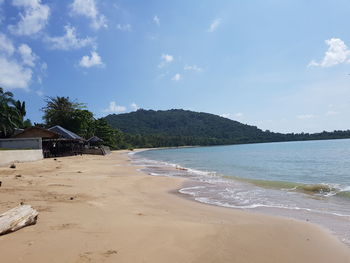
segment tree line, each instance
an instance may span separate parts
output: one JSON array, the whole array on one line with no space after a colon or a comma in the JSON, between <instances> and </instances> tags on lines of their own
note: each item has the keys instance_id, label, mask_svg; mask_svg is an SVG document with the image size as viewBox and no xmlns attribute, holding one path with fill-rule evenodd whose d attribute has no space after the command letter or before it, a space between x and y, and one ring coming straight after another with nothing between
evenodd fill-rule
<instances>
[{"instance_id":1,"label":"tree line","mask_svg":"<svg viewBox=\"0 0 350 263\"><path fill-rule=\"evenodd\" d=\"M104 143L114 149L165 147L190 146L202 146L236 144L270 142L336 139L350 138L350 130L315 133L292 133L284 134L261 130L254 126L248 125L212 114L175 109L164 111L145 110L141 109L135 112L120 114L112 114L102 118L95 118L92 112L88 110L86 104L64 97L45 97L45 105L41 110L43 114L43 123L34 123L34 126L46 128L59 125L87 139L95 135L102 139ZM18 128L24 129L32 126L31 120L25 118L26 114L25 101L14 100L14 95L10 92L6 92L0 87L0 138L11 137Z\"/></svg>"},{"instance_id":2,"label":"tree line","mask_svg":"<svg viewBox=\"0 0 350 263\"><path fill-rule=\"evenodd\" d=\"M67 97L62 97L58 96L45 98L45 106L41 110L43 113L43 123L33 123L28 119L24 119L26 115L25 102L15 100L13 93L6 91L0 87L0 138L6 138L11 137L15 133L16 129L23 129L35 126L45 128L49 128L56 125L59 125L73 132L86 139L95 135L102 139L105 145L109 146L113 149L123 149L141 147L147 143L144 139L140 139L138 135L130 135L122 132L118 129L112 128L104 118L95 119L92 112L87 109L86 104L78 102Z\"/></svg>"}]
</instances>

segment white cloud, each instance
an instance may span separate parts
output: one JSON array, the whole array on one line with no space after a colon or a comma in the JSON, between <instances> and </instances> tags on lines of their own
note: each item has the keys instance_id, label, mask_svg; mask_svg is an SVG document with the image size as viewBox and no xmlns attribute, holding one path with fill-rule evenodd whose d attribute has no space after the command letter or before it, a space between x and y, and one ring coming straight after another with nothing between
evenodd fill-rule
<instances>
[{"instance_id":1,"label":"white cloud","mask_svg":"<svg viewBox=\"0 0 350 263\"><path fill-rule=\"evenodd\" d=\"M80 66L83 67L89 68L95 66L102 66L104 65L101 58L97 52L92 50L90 58L89 56L83 56L79 63Z\"/></svg>"},{"instance_id":2,"label":"white cloud","mask_svg":"<svg viewBox=\"0 0 350 263\"><path fill-rule=\"evenodd\" d=\"M230 118L231 116L231 114L229 113L223 113L225 114L221 114L220 117L226 118Z\"/></svg>"},{"instance_id":3,"label":"white cloud","mask_svg":"<svg viewBox=\"0 0 350 263\"><path fill-rule=\"evenodd\" d=\"M131 32L132 30L132 28L130 24L117 24L117 26L116 26L118 30L123 31Z\"/></svg>"},{"instance_id":4,"label":"white cloud","mask_svg":"<svg viewBox=\"0 0 350 263\"><path fill-rule=\"evenodd\" d=\"M244 114L239 112L237 113L235 113L232 117L232 114L228 113L221 114L220 116L226 118L230 119L237 118L235 119L243 118Z\"/></svg>"},{"instance_id":5,"label":"white cloud","mask_svg":"<svg viewBox=\"0 0 350 263\"><path fill-rule=\"evenodd\" d=\"M64 26L65 32L66 33L62 36L58 37L47 37L46 40L48 43L52 43L50 48L54 49L67 50L77 49L90 45L95 45L95 40L92 38L88 37L80 39L78 38L77 37L75 28L69 25Z\"/></svg>"},{"instance_id":6,"label":"white cloud","mask_svg":"<svg viewBox=\"0 0 350 263\"><path fill-rule=\"evenodd\" d=\"M174 75L172 79L174 81L180 81L182 78L181 74L178 73Z\"/></svg>"},{"instance_id":7,"label":"white cloud","mask_svg":"<svg viewBox=\"0 0 350 263\"><path fill-rule=\"evenodd\" d=\"M164 54L162 56L162 60L168 63L172 62L173 60L173 56L172 55Z\"/></svg>"},{"instance_id":8,"label":"white cloud","mask_svg":"<svg viewBox=\"0 0 350 263\"><path fill-rule=\"evenodd\" d=\"M18 49L18 51L20 54L22 58L23 64L28 66L33 67L35 66L35 61L37 58L37 56L33 53L31 48L26 44L21 44Z\"/></svg>"},{"instance_id":9,"label":"white cloud","mask_svg":"<svg viewBox=\"0 0 350 263\"><path fill-rule=\"evenodd\" d=\"M210 25L208 29L208 32L212 32L216 31L216 30L219 26L221 24L221 20L222 19L218 18L214 20Z\"/></svg>"},{"instance_id":10,"label":"white cloud","mask_svg":"<svg viewBox=\"0 0 350 263\"><path fill-rule=\"evenodd\" d=\"M17 49L11 40L5 35L0 33L0 86L9 89L13 89L18 88L27 89L29 85L32 80L33 73L35 68L35 62L39 59L32 51L30 47L26 44L21 44Z\"/></svg>"},{"instance_id":11,"label":"white cloud","mask_svg":"<svg viewBox=\"0 0 350 263\"><path fill-rule=\"evenodd\" d=\"M15 60L0 56L0 86L9 89L21 88L24 89L28 88L28 86L32 78L33 73L31 69L27 67L24 67L22 64Z\"/></svg>"},{"instance_id":12,"label":"white cloud","mask_svg":"<svg viewBox=\"0 0 350 263\"><path fill-rule=\"evenodd\" d=\"M161 61L159 65L157 66L160 68L161 68L172 62L174 59L172 55L166 54L162 54L161 59Z\"/></svg>"},{"instance_id":13,"label":"white cloud","mask_svg":"<svg viewBox=\"0 0 350 263\"><path fill-rule=\"evenodd\" d=\"M87 18L91 19L91 27L95 29L99 29L102 27L107 28L107 21L105 16L99 13L99 12L96 5L95 0L74 0L74 1L71 5L72 13L75 14L87 17Z\"/></svg>"},{"instance_id":14,"label":"white cloud","mask_svg":"<svg viewBox=\"0 0 350 263\"><path fill-rule=\"evenodd\" d=\"M339 114L339 112L332 110L330 110L326 112L326 116L334 116Z\"/></svg>"},{"instance_id":15,"label":"white cloud","mask_svg":"<svg viewBox=\"0 0 350 263\"><path fill-rule=\"evenodd\" d=\"M103 112L110 113L119 113L124 112L126 111L126 107L124 106L116 105L118 104L114 101L112 101L109 103L109 107L107 109L103 110Z\"/></svg>"},{"instance_id":16,"label":"white cloud","mask_svg":"<svg viewBox=\"0 0 350 263\"><path fill-rule=\"evenodd\" d=\"M38 90L34 92L39 96L42 97L44 96L44 92L42 90Z\"/></svg>"},{"instance_id":17,"label":"white cloud","mask_svg":"<svg viewBox=\"0 0 350 263\"><path fill-rule=\"evenodd\" d=\"M153 18L154 23L158 26L160 26L160 20L158 16L156 14Z\"/></svg>"},{"instance_id":18,"label":"white cloud","mask_svg":"<svg viewBox=\"0 0 350 263\"><path fill-rule=\"evenodd\" d=\"M303 115L298 115L297 118L302 120L306 120L315 118L316 116L312 114L301 114Z\"/></svg>"},{"instance_id":19,"label":"white cloud","mask_svg":"<svg viewBox=\"0 0 350 263\"><path fill-rule=\"evenodd\" d=\"M241 118L245 115L242 113L238 112L237 114L236 112L234 116L237 118Z\"/></svg>"},{"instance_id":20,"label":"white cloud","mask_svg":"<svg viewBox=\"0 0 350 263\"><path fill-rule=\"evenodd\" d=\"M5 54L11 56L15 52L15 48L11 40L5 35L0 33L0 54L3 53L7 53Z\"/></svg>"},{"instance_id":21,"label":"white cloud","mask_svg":"<svg viewBox=\"0 0 350 263\"><path fill-rule=\"evenodd\" d=\"M196 65L188 66L190 65L185 65L184 70L188 71L192 71L201 72L202 70L202 68L201 68Z\"/></svg>"},{"instance_id":22,"label":"white cloud","mask_svg":"<svg viewBox=\"0 0 350 263\"><path fill-rule=\"evenodd\" d=\"M333 38L331 39L325 41L325 42L329 47L324 56L324 57L321 62L317 62L313 60L309 63L309 67L313 66L328 67L334 66L342 63L349 62L350 52L350 51L346 45L341 39L337 38Z\"/></svg>"},{"instance_id":23,"label":"white cloud","mask_svg":"<svg viewBox=\"0 0 350 263\"><path fill-rule=\"evenodd\" d=\"M131 107L133 111L137 111L139 108L139 106L135 103L133 103L129 106Z\"/></svg>"},{"instance_id":24,"label":"white cloud","mask_svg":"<svg viewBox=\"0 0 350 263\"><path fill-rule=\"evenodd\" d=\"M41 0L13 0L12 3L14 6L24 8L24 14L20 12L20 21L15 25L9 25L8 27L11 33L18 35L30 35L35 34L41 31L47 24L48 19L50 14L50 9L47 5L41 4Z\"/></svg>"}]
</instances>

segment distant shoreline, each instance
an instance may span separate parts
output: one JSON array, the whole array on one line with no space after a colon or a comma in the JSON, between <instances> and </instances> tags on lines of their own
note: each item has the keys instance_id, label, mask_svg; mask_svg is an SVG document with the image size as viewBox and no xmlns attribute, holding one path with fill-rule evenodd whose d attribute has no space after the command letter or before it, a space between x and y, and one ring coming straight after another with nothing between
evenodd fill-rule
<instances>
[{"instance_id":1,"label":"distant shoreline","mask_svg":"<svg viewBox=\"0 0 350 263\"><path fill-rule=\"evenodd\" d=\"M136 148L130 151L133 152L133 151L138 152L152 150L174 149L185 148L189 148L208 147L219 147L239 145L259 144L281 143L303 142L323 141L342 140L350 140L350 136L349 138L344 138L324 139L319 139L301 140L281 141L262 142L242 143L228 144L208 145L197 145L189 146L191 145L179 146L162 147L146 148Z\"/></svg>"}]
</instances>

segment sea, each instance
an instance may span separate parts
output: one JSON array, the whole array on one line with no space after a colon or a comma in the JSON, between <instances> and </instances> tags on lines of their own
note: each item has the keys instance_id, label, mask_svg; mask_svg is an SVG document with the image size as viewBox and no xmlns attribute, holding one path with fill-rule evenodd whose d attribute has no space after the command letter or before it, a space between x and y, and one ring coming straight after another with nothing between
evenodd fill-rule
<instances>
[{"instance_id":1,"label":"sea","mask_svg":"<svg viewBox=\"0 0 350 263\"><path fill-rule=\"evenodd\" d=\"M287 217L318 224L328 229L346 244L350 245L350 139L335 140L267 143L220 146L162 149L142 151L131 155L134 164L141 166L143 171L154 176L167 176L184 177L188 179L179 192L199 202L236 209L248 210L254 212Z\"/></svg>"}]
</instances>

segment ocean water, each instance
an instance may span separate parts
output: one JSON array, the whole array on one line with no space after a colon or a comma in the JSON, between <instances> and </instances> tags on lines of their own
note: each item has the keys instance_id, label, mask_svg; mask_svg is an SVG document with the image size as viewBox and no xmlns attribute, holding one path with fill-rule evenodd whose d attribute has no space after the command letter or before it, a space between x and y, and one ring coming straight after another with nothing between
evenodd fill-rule
<instances>
[{"instance_id":1,"label":"ocean water","mask_svg":"<svg viewBox=\"0 0 350 263\"><path fill-rule=\"evenodd\" d=\"M327 228L336 235L344 242L350 245L350 139L340 140L270 143L206 147L166 149L145 151L132 155L134 163L144 167L144 171L155 176L180 176L190 179L179 192L187 195L197 201L210 204L238 209L243 209L257 212L290 217L319 224Z\"/></svg>"}]
</instances>

